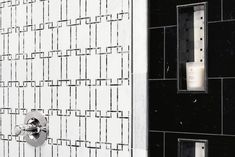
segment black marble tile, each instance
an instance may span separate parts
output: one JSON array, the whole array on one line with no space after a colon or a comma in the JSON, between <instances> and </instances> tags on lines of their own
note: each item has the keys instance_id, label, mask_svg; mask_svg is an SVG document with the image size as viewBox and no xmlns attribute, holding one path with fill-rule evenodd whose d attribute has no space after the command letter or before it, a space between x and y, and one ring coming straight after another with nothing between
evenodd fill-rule
<instances>
[{"instance_id":1,"label":"black marble tile","mask_svg":"<svg viewBox=\"0 0 235 157\"><path fill-rule=\"evenodd\" d=\"M166 154L165 157L177 157L178 142L178 138L195 139L199 139L208 140L208 157L231 157L235 155L235 151L234 147L235 143L235 137L223 136L212 136L206 135L184 134L166 134L166 145L165 150Z\"/></svg>"},{"instance_id":2,"label":"black marble tile","mask_svg":"<svg viewBox=\"0 0 235 157\"><path fill-rule=\"evenodd\" d=\"M164 30L160 28L161 29L150 29L149 32L149 54L148 58L149 68L149 78L153 79L156 78L163 78L164 64Z\"/></svg>"},{"instance_id":3,"label":"black marble tile","mask_svg":"<svg viewBox=\"0 0 235 157\"><path fill-rule=\"evenodd\" d=\"M226 77L234 77L235 75L235 70L233 70L233 67L235 67L235 22L223 22L219 23L214 23L209 24L208 33L208 69L209 77L219 77L217 76Z\"/></svg>"},{"instance_id":4,"label":"black marble tile","mask_svg":"<svg viewBox=\"0 0 235 157\"><path fill-rule=\"evenodd\" d=\"M166 80L162 81L156 80L149 81L149 124L150 130L176 131L190 132L211 133L221 133L221 80L209 80L208 94L203 93L199 94L191 94L185 93L177 94L176 80Z\"/></svg>"},{"instance_id":5,"label":"black marble tile","mask_svg":"<svg viewBox=\"0 0 235 157\"><path fill-rule=\"evenodd\" d=\"M163 157L163 146L164 148L163 143L164 143L163 140L164 140L163 137L163 133L154 132L150 132L149 135L149 152L148 150L149 157Z\"/></svg>"},{"instance_id":6,"label":"black marble tile","mask_svg":"<svg viewBox=\"0 0 235 157\"><path fill-rule=\"evenodd\" d=\"M176 25L176 0L150 0L149 9L149 26L152 27L160 26L171 25Z\"/></svg>"},{"instance_id":7,"label":"black marble tile","mask_svg":"<svg viewBox=\"0 0 235 157\"><path fill-rule=\"evenodd\" d=\"M166 78L176 78L177 68L177 31L176 27L168 27L170 28L166 28L165 46L165 72Z\"/></svg>"},{"instance_id":8,"label":"black marble tile","mask_svg":"<svg viewBox=\"0 0 235 157\"><path fill-rule=\"evenodd\" d=\"M234 124L235 116L235 79L227 79L225 80L223 85L224 89L223 97L224 95L224 105L223 103L224 109L223 111L224 115L224 133L227 134L231 134L235 135L235 122Z\"/></svg>"},{"instance_id":9,"label":"black marble tile","mask_svg":"<svg viewBox=\"0 0 235 157\"><path fill-rule=\"evenodd\" d=\"M149 26L152 27L161 26L172 25L176 25L176 6L178 5L195 3L200 2L204 2L206 1L204 0L150 0L149 5ZM221 0L209 0L205 2L209 2L208 3L208 20L211 21L216 21L221 20Z\"/></svg>"},{"instance_id":10,"label":"black marble tile","mask_svg":"<svg viewBox=\"0 0 235 157\"><path fill-rule=\"evenodd\" d=\"M235 19L235 8L234 10L235 6L235 1L223 0L223 15L225 20L231 19Z\"/></svg>"}]
</instances>

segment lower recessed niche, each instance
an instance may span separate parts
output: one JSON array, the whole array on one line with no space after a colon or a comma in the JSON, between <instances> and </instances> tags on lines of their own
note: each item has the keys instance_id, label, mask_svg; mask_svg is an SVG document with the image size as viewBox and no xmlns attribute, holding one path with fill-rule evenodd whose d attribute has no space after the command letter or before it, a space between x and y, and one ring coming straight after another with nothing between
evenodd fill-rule
<instances>
[{"instance_id":1,"label":"lower recessed niche","mask_svg":"<svg viewBox=\"0 0 235 157\"><path fill-rule=\"evenodd\" d=\"M206 140L190 139L178 139L178 157L207 157L208 151L208 141Z\"/></svg>"}]
</instances>

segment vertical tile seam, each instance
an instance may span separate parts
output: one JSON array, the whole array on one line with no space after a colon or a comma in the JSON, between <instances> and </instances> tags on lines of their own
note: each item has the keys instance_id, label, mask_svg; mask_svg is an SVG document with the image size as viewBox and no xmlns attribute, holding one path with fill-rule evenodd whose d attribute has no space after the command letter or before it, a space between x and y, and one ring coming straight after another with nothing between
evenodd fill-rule
<instances>
[{"instance_id":1,"label":"vertical tile seam","mask_svg":"<svg viewBox=\"0 0 235 157\"><path fill-rule=\"evenodd\" d=\"M224 123L223 125L223 118L224 120L223 115L223 109L224 111L223 106L223 89L224 91L223 86L223 78L221 78L221 134L223 135L224 134L223 129L224 125L223 127Z\"/></svg>"},{"instance_id":2,"label":"vertical tile seam","mask_svg":"<svg viewBox=\"0 0 235 157\"><path fill-rule=\"evenodd\" d=\"M167 156L166 155L165 150L166 146L165 148L166 141L165 143L165 134L167 133L163 132L163 157Z\"/></svg>"},{"instance_id":3,"label":"vertical tile seam","mask_svg":"<svg viewBox=\"0 0 235 157\"><path fill-rule=\"evenodd\" d=\"M223 0L221 0L221 21L223 21L224 20L223 15Z\"/></svg>"},{"instance_id":4,"label":"vertical tile seam","mask_svg":"<svg viewBox=\"0 0 235 157\"><path fill-rule=\"evenodd\" d=\"M166 27L164 27L163 30L163 35L164 33L163 38L163 76L164 80L166 77L165 68L166 64L165 66L166 62L165 59L166 58L165 55L166 57L165 52L166 47L165 49L166 41Z\"/></svg>"}]
</instances>

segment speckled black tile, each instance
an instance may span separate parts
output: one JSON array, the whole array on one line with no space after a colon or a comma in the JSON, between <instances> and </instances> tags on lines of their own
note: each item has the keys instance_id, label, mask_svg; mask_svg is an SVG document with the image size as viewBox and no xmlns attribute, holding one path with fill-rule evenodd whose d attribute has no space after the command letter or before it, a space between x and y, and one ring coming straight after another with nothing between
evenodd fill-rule
<instances>
[{"instance_id":1,"label":"speckled black tile","mask_svg":"<svg viewBox=\"0 0 235 157\"><path fill-rule=\"evenodd\" d=\"M163 149L163 133L156 133L157 130L165 133L165 157L177 157L177 138L200 139L208 139L209 147L208 157L230 157L235 156L235 149L233 148L235 144L235 125L234 121L235 117L235 80L230 77L235 77L235 70L233 70L235 66L235 21L221 21L221 0L208 0L208 17L209 21L208 28L208 74L209 78L208 87L208 94L177 94L176 77L176 58L177 54L176 27L176 5L181 4L200 2L204 0L150 0L149 7L149 27L152 28L160 26L165 26L165 43L164 42L163 29L153 30L149 39L150 44L149 49L149 78L163 78L164 71L166 79L170 78L172 80L149 80L149 127L150 131L149 138L149 153L150 157L158 156L162 157ZM225 20L230 19L235 19L235 2L223 0L223 17ZM221 88L222 79L211 78L212 77L223 77L223 90ZM221 100L223 101L223 119L221 113ZM165 45L165 57L163 52ZM196 135L192 133L200 133L200 135ZM229 77L232 79L224 78L224 77ZM210 21L218 21L212 23ZM222 134L222 128L224 134ZM223 94L223 99L221 97Z\"/></svg>"},{"instance_id":2,"label":"speckled black tile","mask_svg":"<svg viewBox=\"0 0 235 157\"><path fill-rule=\"evenodd\" d=\"M165 46L165 72L166 78L176 78L177 68L177 31L176 27L168 27L170 28L166 28Z\"/></svg>"},{"instance_id":3,"label":"speckled black tile","mask_svg":"<svg viewBox=\"0 0 235 157\"><path fill-rule=\"evenodd\" d=\"M226 20L231 19L235 19L235 8L234 10L235 6L235 1L227 0L223 0L223 11L224 19Z\"/></svg>"},{"instance_id":4,"label":"speckled black tile","mask_svg":"<svg viewBox=\"0 0 235 157\"><path fill-rule=\"evenodd\" d=\"M224 94L223 92L224 98L224 112L223 110L224 116L224 133L227 134L231 134L235 135L235 122L234 124L235 116L235 79L227 79L225 80L223 85L224 89Z\"/></svg>"},{"instance_id":5,"label":"speckled black tile","mask_svg":"<svg viewBox=\"0 0 235 157\"><path fill-rule=\"evenodd\" d=\"M164 143L163 140L164 140L163 137L163 133L157 132L150 132L149 135L149 153L148 151L149 157L163 157L163 146L164 148L163 143Z\"/></svg>"},{"instance_id":6,"label":"speckled black tile","mask_svg":"<svg viewBox=\"0 0 235 157\"><path fill-rule=\"evenodd\" d=\"M150 4L149 9L150 7L149 14L149 26L152 27L168 25L176 25L176 0L150 0Z\"/></svg>"},{"instance_id":7,"label":"speckled black tile","mask_svg":"<svg viewBox=\"0 0 235 157\"><path fill-rule=\"evenodd\" d=\"M223 136L212 136L206 135L184 134L166 134L166 141L165 153L166 151L165 157L177 157L178 142L178 138L195 139L201 139L208 140L208 157L231 157L235 155L235 151L234 147L235 143L235 137Z\"/></svg>"},{"instance_id":8,"label":"speckled black tile","mask_svg":"<svg viewBox=\"0 0 235 157\"><path fill-rule=\"evenodd\" d=\"M176 80L172 80L156 81L149 81L149 94L150 128L151 130L178 131L191 132L214 133L221 133L221 80L209 80L209 89L208 94L177 94L176 84Z\"/></svg>"},{"instance_id":9,"label":"speckled black tile","mask_svg":"<svg viewBox=\"0 0 235 157\"><path fill-rule=\"evenodd\" d=\"M221 23L217 23L209 24L208 32L209 30L208 39L208 65L209 63L208 69L209 77L219 77L217 76L226 77L234 77L235 75L235 70L232 70L232 67L235 67L235 22L223 22Z\"/></svg>"},{"instance_id":10,"label":"speckled black tile","mask_svg":"<svg viewBox=\"0 0 235 157\"><path fill-rule=\"evenodd\" d=\"M184 4L188 4L200 2L205 2L204 0L150 0L149 7L149 18L150 16L149 22L149 26L152 27L161 26L172 25L176 25L176 6L179 5ZM221 0L209 0L207 1L208 3L208 20L211 21L216 21L221 20Z\"/></svg>"},{"instance_id":11,"label":"speckled black tile","mask_svg":"<svg viewBox=\"0 0 235 157\"><path fill-rule=\"evenodd\" d=\"M164 42L164 30L160 28L161 29L150 29L149 32L149 58L149 78L153 79L158 78L163 78L164 64Z\"/></svg>"}]
</instances>

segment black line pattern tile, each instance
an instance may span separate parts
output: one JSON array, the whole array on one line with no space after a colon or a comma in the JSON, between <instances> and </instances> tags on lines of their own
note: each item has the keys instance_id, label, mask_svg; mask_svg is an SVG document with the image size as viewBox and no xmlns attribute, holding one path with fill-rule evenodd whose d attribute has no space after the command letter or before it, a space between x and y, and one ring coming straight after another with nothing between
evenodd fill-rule
<instances>
[{"instance_id":1,"label":"black line pattern tile","mask_svg":"<svg viewBox=\"0 0 235 157\"><path fill-rule=\"evenodd\" d=\"M95 157L99 156L106 157L130 157L132 141L131 136L132 118L131 99L131 67L132 63L131 40L131 0L112 1L102 0L93 1L85 0L26 0L8 1L2 0L0 4L0 93L0 114L2 126L0 132L0 156L13 157L15 152L29 156L60 156L74 156ZM49 137L45 146L33 149L26 144L22 137L13 137L14 125L23 123L24 115L32 110L38 110L46 116L49 122Z\"/></svg>"}]
</instances>

